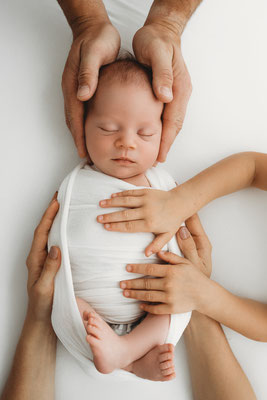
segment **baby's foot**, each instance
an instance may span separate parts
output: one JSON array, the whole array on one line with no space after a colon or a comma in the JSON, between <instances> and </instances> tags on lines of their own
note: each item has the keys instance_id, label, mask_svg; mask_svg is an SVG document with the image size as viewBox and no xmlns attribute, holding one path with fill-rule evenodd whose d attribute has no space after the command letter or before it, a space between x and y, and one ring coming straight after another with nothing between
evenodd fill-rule
<instances>
[{"instance_id":1,"label":"baby's foot","mask_svg":"<svg viewBox=\"0 0 267 400\"><path fill-rule=\"evenodd\" d=\"M156 346L140 359L135 361L130 365L124 369L129 371L142 378L154 381L168 381L174 379L176 375L175 373L174 358L174 346L171 344L164 344Z\"/></svg>"},{"instance_id":2,"label":"baby's foot","mask_svg":"<svg viewBox=\"0 0 267 400\"><path fill-rule=\"evenodd\" d=\"M82 318L85 328L86 330L87 322L84 321L87 321L88 317L88 313L94 311L92 307L91 307L89 303L88 303L84 300L78 297L76 297L76 300L80 314Z\"/></svg>"},{"instance_id":3,"label":"baby's foot","mask_svg":"<svg viewBox=\"0 0 267 400\"><path fill-rule=\"evenodd\" d=\"M85 319L89 319L86 325L87 336L86 339L90 346L93 353L95 367L100 372L104 374L111 373L114 369L126 367L130 363L129 356L130 349L123 336L118 336L106 322L95 312L85 313Z\"/></svg>"}]
</instances>

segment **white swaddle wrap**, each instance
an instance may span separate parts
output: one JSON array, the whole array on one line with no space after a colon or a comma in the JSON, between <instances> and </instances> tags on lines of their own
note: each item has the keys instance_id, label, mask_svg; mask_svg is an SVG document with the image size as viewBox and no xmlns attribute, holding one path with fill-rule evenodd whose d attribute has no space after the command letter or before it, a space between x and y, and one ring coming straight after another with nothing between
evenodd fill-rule
<instances>
[{"instance_id":1,"label":"white swaddle wrap","mask_svg":"<svg viewBox=\"0 0 267 400\"><path fill-rule=\"evenodd\" d=\"M127 263L160 263L156 255L147 258L144 253L145 248L153 239L154 235L150 233L131 233L111 232L104 229L103 225L96 221L97 215L119 210L121 208L103 209L99 206L99 201L110 197L112 193L138 188L122 180L106 175L82 162L65 178L60 187L58 197L60 207L49 235L49 247L56 244L61 248L62 256L62 263L56 277L52 315L52 324L58 337L67 349L81 364L86 372L92 374L92 354L89 344L85 341L86 332L76 303L75 296L82 298L90 304L102 317L106 322L114 324L125 324L132 323L140 319L144 313L140 308L138 301L124 297L119 286L120 280L139 278L141 274L129 274L125 269ZM152 188L164 190L169 190L176 186L172 177L159 166L146 171L146 176ZM190 319L191 313L171 315L170 325L166 343L177 343ZM181 254L174 236L164 248L177 254ZM123 370L117 370L110 375L131 376L135 376Z\"/></svg>"}]
</instances>

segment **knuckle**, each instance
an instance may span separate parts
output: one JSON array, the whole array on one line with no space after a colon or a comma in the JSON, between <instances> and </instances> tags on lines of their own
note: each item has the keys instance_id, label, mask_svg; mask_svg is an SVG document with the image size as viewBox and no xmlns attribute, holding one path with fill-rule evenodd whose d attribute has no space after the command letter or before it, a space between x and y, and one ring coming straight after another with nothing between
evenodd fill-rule
<instances>
[{"instance_id":1,"label":"knuckle","mask_svg":"<svg viewBox=\"0 0 267 400\"><path fill-rule=\"evenodd\" d=\"M167 68L163 68L162 70L161 68L160 74L160 78L165 82L163 83L167 83L171 85L172 83L173 78L171 70Z\"/></svg>"},{"instance_id":2,"label":"knuckle","mask_svg":"<svg viewBox=\"0 0 267 400\"><path fill-rule=\"evenodd\" d=\"M124 210L122 213L124 219L125 217L126 220L129 219L130 215L129 214L129 210Z\"/></svg>"},{"instance_id":3,"label":"knuckle","mask_svg":"<svg viewBox=\"0 0 267 400\"><path fill-rule=\"evenodd\" d=\"M154 273L154 266L150 264L147 264L146 266L146 270L148 275L153 275Z\"/></svg>"},{"instance_id":4,"label":"knuckle","mask_svg":"<svg viewBox=\"0 0 267 400\"><path fill-rule=\"evenodd\" d=\"M130 232L132 230L133 226L132 221L127 221L125 224L125 228L127 232Z\"/></svg>"},{"instance_id":5,"label":"knuckle","mask_svg":"<svg viewBox=\"0 0 267 400\"><path fill-rule=\"evenodd\" d=\"M149 302L153 301L153 294L149 292L148 292L146 293L145 294L145 300Z\"/></svg>"},{"instance_id":6,"label":"knuckle","mask_svg":"<svg viewBox=\"0 0 267 400\"><path fill-rule=\"evenodd\" d=\"M149 279L144 279L144 285L146 290L150 290L151 288L151 284Z\"/></svg>"}]
</instances>

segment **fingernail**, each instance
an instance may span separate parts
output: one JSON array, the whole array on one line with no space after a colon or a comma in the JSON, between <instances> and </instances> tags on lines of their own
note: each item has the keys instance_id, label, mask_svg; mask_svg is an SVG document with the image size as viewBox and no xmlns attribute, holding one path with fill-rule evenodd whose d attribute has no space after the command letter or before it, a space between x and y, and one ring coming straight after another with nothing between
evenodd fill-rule
<instances>
[{"instance_id":1,"label":"fingernail","mask_svg":"<svg viewBox=\"0 0 267 400\"><path fill-rule=\"evenodd\" d=\"M106 205L106 201L104 200L105 201L100 201L100 204L101 206Z\"/></svg>"},{"instance_id":2,"label":"fingernail","mask_svg":"<svg viewBox=\"0 0 267 400\"><path fill-rule=\"evenodd\" d=\"M102 215L97 217L98 221L102 221L103 220L103 216Z\"/></svg>"},{"instance_id":3,"label":"fingernail","mask_svg":"<svg viewBox=\"0 0 267 400\"><path fill-rule=\"evenodd\" d=\"M164 86L160 86L159 88L159 92L166 97L170 98L171 100L173 97L172 90L169 88Z\"/></svg>"},{"instance_id":4,"label":"fingernail","mask_svg":"<svg viewBox=\"0 0 267 400\"><path fill-rule=\"evenodd\" d=\"M124 289L126 288L126 284L123 282L121 282L121 288Z\"/></svg>"},{"instance_id":5,"label":"fingernail","mask_svg":"<svg viewBox=\"0 0 267 400\"><path fill-rule=\"evenodd\" d=\"M110 224L105 224L104 227L106 228L110 228Z\"/></svg>"},{"instance_id":6,"label":"fingernail","mask_svg":"<svg viewBox=\"0 0 267 400\"><path fill-rule=\"evenodd\" d=\"M125 291L123 292L126 297L130 296L129 295L129 291Z\"/></svg>"},{"instance_id":7,"label":"fingernail","mask_svg":"<svg viewBox=\"0 0 267 400\"><path fill-rule=\"evenodd\" d=\"M147 257L151 256L153 253L154 252L150 251L147 253Z\"/></svg>"},{"instance_id":8,"label":"fingernail","mask_svg":"<svg viewBox=\"0 0 267 400\"><path fill-rule=\"evenodd\" d=\"M78 89L78 91L77 96L80 97L88 96L90 93L89 86L87 85L83 85L85 86L80 86Z\"/></svg>"},{"instance_id":9,"label":"fingernail","mask_svg":"<svg viewBox=\"0 0 267 400\"><path fill-rule=\"evenodd\" d=\"M182 227L179 231L180 238L184 240L188 238L189 238L190 234L187 228L186 227Z\"/></svg>"},{"instance_id":10,"label":"fingernail","mask_svg":"<svg viewBox=\"0 0 267 400\"><path fill-rule=\"evenodd\" d=\"M126 270L130 272L131 270L132 272L132 267L129 265L127 265L126 268Z\"/></svg>"},{"instance_id":11,"label":"fingernail","mask_svg":"<svg viewBox=\"0 0 267 400\"><path fill-rule=\"evenodd\" d=\"M54 246L52 246L49 253L49 257L52 259L57 259L58 253L58 249Z\"/></svg>"},{"instance_id":12,"label":"fingernail","mask_svg":"<svg viewBox=\"0 0 267 400\"><path fill-rule=\"evenodd\" d=\"M116 197L118 195L115 193L110 196L112 197Z\"/></svg>"}]
</instances>

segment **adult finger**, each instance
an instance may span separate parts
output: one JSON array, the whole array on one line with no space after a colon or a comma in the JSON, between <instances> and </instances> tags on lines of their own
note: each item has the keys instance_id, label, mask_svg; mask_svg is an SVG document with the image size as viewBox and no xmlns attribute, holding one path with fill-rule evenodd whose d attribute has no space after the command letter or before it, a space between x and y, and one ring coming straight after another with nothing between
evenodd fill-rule
<instances>
[{"instance_id":1,"label":"adult finger","mask_svg":"<svg viewBox=\"0 0 267 400\"><path fill-rule=\"evenodd\" d=\"M133 298L141 301L156 302L165 302L166 298L166 296L165 292L159 291L155 291L149 290L151 291L135 290L130 290L128 289L123 291L123 295L126 297Z\"/></svg>"},{"instance_id":2,"label":"adult finger","mask_svg":"<svg viewBox=\"0 0 267 400\"><path fill-rule=\"evenodd\" d=\"M211 245L207 235L203 227L199 218L198 214L195 214L185 221L186 225L191 234L194 239L198 251L204 249L211 250Z\"/></svg>"},{"instance_id":3,"label":"adult finger","mask_svg":"<svg viewBox=\"0 0 267 400\"><path fill-rule=\"evenodd\" d=\"M146 263L148 264L130 264L125 267L128 272L140 274L153 276L158 277L164 277L169 267L169 266L157 264L152 264Z\"/></svg>"},{"instance_id":4,"label":"adult finger","mask_svg":"<svg viewBox=\"0 0 267 400\"><path fill-rule=\"evenodd\" d=\"M172 101L173 97L172 87L173 85L173 75L172 58L173 54L162 46L158 46L151 50L151 56L150 60L152 69L153 79L152 83L154 92L157 98L161 101L165 103Z\"/></svg>"},{"instance_id":5,"label":"adult finger","mask_svg":"<svg viewBox=\"0 0 267 400\"><path fill-rule=\"evenodd\" d=\"M197 250L196 245L188 229L184 226L180 227L176 235L178 244L180 249L184 255L184 257L190 261L194 264L198 265L199 261L199 256Z\"/></svg>"},{"instance_id":6,"label":"adult finger","mask_svg":"<svg viewBox=\"0 0 267 400\"><path fill-rule=\"evenodd\" d=\"M78 151L79 157L85 158L87 153L84 136L84 128L83 124L84 110L84 106L82 102L77 99L77 87L78 87L76 71L72 69L69 65L68 59L63 73L62 80L62 88L64 99L64 106L66 123L71 132L74 141Z\"/></svg>"},{"instance_id":7,"label":"adult finger","mask_svg":"<svg viewBox=\"0 0 267 400\"><path fill-rule=\"evenodd\" d=\"M99 204L102 208L121 207L139 207L143 205L143 201L142 196L125 196L121 197L114 197L110 199L105 199L100 201Z\"/></svg>"},{"instance_id":8,"label":"adult finger","mask_svg":"<svg viewBox=\"0 0 267 400\"><path fill-rule=\"evenodd\" d=\"M173 94L173 101L165 106L162 118L163 124L160 148L158 156L157 161L164 162L166 158L168 152L171 146L177 135L180 131L182 127L186 112L187 105L192 91L191 79L181 55L179 55L179 59L176 63L174 75Z\"/></svg>"},{"instance_id":9,"label":"adult finger","mask_svg":"<svg viewBox=\"0 0 267 400\"><path fill-rule=\"evenodd\" d=\"M137 278L139 279L134 279L123 281L120 282L120 287L123 289L132 289L159 290L163 290L163 288L162 279L158 278Z\"/></svg>"},{"instance_id":10,"label":"adult finger","mask_svg":"<svg viewBox=\"0 0 267 400\"><path fill-rule=\"evenodd\" d=\"M154 253L158 253L164 246L164 245L170 241L170 239L175 235L171 232L165 232L167 233L158 234L152 242L146 247L145 252L146 256L149 256Z\"/></svg>"},{"instance_id":11,"label":"adult finger","mask_svg":"<svg viewBox=\"0 0 267 400\"><path fill-rule=\"evenodd\" d=\"M196 245L196 250L197 248L198 255L202 261L203 265L205 268L204 272L207 276L211 276L212 266L212 262L211 257L212 247L207 235L206 234L203 227L197 214L196 214L191 217L185 222L188 229L190 231Z\"/></svg>"}]
</instances>

